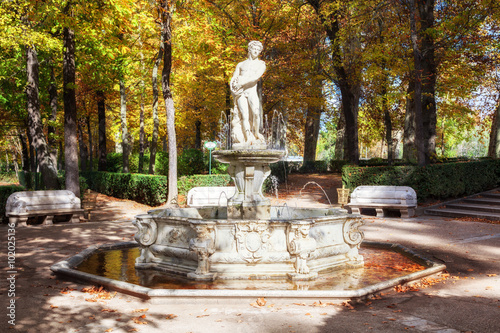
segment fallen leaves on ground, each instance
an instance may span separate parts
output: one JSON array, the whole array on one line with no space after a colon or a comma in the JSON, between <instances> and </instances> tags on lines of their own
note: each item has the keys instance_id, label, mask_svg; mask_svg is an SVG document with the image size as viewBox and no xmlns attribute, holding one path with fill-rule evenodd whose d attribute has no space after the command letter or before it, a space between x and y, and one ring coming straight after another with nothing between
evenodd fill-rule
<instances>
[{"instance_id":1,"label":"fallen leaves on ground","mask_svg":"<svg viewBox=\"0 0 500 333\"><path fill-rule=\"evenodd\" d=\"M354 310L354 306L352 305L350 301L344 301L346 302L342 302L342 306L346 307L351 310Z\"/></svg>"},{"instance_id":2,"label":"fallen leaves on ground","mask_svg":"<svg viewBox=\"0 0 500 333\"><path fill-rule=\"evenodd\" d=\"M267 302L264 297L263 299L262 297L256 300L256 302L249 304L252 306L257 307L261 307L266 305Z\"/></svg>"},{"instance_id":3,"label":"fallen leaves on ground","mask_svg":"<svg viewBox=\"0 0 500 333\"><path fill-rule=\"evenodd\" d=\"M448 273L444 273L435 278L431 277L427 277L423 278L418 282L413 283L409 285L399 285L394 287L395 292L401 292L418 291L421 289L430 287L439 283L445 283L449 279L457 280L462 279L468 279L468 277L464 277L452 276Z\"/></svg>"},{"instance_id":4,"label":"fallen leaves on ground","mask_svg":"<svg viewBox=\"0 0 500 333\"><path fill-rule=\"evenodd\" d=\"M134 323L143 325L148 324L148 322L142 320L146 318L146 315L144 314L138 317L134 317L131 319L135 322Z\"/></svg>"},{"instance_id":5,"label":"fallen leaves on ground","mask_svg":"<svg viewBox=\"0 0 500 333\"><path fill-rule=\"evenodd\" d=\"M64 287L60 292L62 294L68 294L72 291L76 290L76 289L68 287Z\"/></svg>"},{"instance_id":6,"label":"fallen leaves on ground","mask_svg":"<svg viewBox=\"0 0 500 333\"><path fill-rule=\"evenodd\" d=\"M150 309L146 308L144 309L136 309L131 312L135 312L134 313L146 312Z\"/></svg>"},{"instance_id":7,"label":"fallen leaves on ground","mask_svg":"<svg viewBox=\"0 0 500 333\"><path fill-rule=\"evenodd\" d=\"M465 217L458 217L453 219L455 220L467 222L478 222L494 224L500 224L500 221L496 220L492 220L484 218Z\"/></svg>"},{"instance_id":8,"label":"fallen leaves on ground","mask_svg":"<svg viewBox=\"0 0 500 333\"><path fill-rule=\"evenodd\" d=\"M85 298L86 301L91 302L96 302L99 300L108 300L113 298L117 293L118 292L111 293L108 291L103 288L105 287L100 286L99 288L95 286L93 286L89 288L82 288L81 292L87 293L93 295L93 297L91 298Z\"/></svg>"},{"instance_id":9,"label":"fallen leaves on ground","mask_svg":"<svg viewBox=\"0 0 500 333\"><path fill-rule=\"evenodd\" d=\"M171 320L177 317L177 315L173 314L167 314L165 317L165 319Z\"/></svg>"}]
</instances>

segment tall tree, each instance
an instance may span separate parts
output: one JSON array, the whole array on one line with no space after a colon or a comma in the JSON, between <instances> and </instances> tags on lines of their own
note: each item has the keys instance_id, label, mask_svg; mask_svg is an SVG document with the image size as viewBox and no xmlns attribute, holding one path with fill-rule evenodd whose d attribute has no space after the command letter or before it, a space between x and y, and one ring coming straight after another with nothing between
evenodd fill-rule
<instances>
[{"instance_id":1,"label":"tall tree","mask_svg":"<svg viewBox=\"0 0 500 333\"><path fill-rule=\"evenodd\" d=\"M413 96L413 101L415 125L415 137L417 152L418 164L422 166L426 164L425 154L425 150L423 131L422 106L422 57L420 47L418 40L418 34L416 22L417 18L417 14L415 2L418 0L410 0L410 26L414 65L413 76L414 87Z\"/></svg>"},{"instance_id":2,"label":"tall tree","mask_svg":"<svg viewBox=\"0 0 500 333\"><path fill-rule=\"evenodd\" d=\"M347 56L342 52L348 50L357 53L359 52L359 43L358 36L352 35L345 38L345 45L341 45L341 20L346 21L348 15L350 3L342 4L338 1L326 2L319 0L306 0L314 9L321 21L331 44L331 54L332 68L335 76L334 80L340 91L341 95L342 111L345 122L346 157L352 164L358 164L359 160L358 137L358 118L359 102L361 95L360 68L358 63L354 60L360 55L350 54L351 62L344 61L343 56Z\"/></svg>"},{"instance_id":3,"label":"tall tree","mask_svg":"<svg viewBox=\"0 0 500 333\"><path fill-rule=\"evenodd\" d=\"M125 84L123 77L119 82L120 88L120 116L122 136L121 147L122 145L122 173L129 173L129 139L127 119L127 96Z\"/></svg>"},{"instance_id":4,"label":"tall tree","mask_svg":"<svg viewBox=\"0 0 500 333\"><path fill-rule=\"evenodd\" d=\"M150 149L149 174L154 174L155 170L155 165L157 148L159 127L158 108L158 82L157 78L159 65L163 56L163 47L160 47L153 67L152 76L153 102L152 107L153 125L153 129L151 145Z\"/></svg>"},{"instance_id":5,"label":"tall tree","mask_svg":"<svg viewBox=\"0 0 500 333\"><path fill-rule=\"evenodd\" d=\"M64 117L65 159L65 177L66 189L71 191L78 197L80 197L79 170L78 161L77 123L77 113L75 89L76 66L75 63L75 38L73 28L65 27L63 31L64 48L63 69L63 85Z\"/></svg>"},{"instance_id":6,"label":"tall tree","mask_svg":"<svg viewBox=\"0 0 500 333\"><path fill-rule=\"evenodd\" d=\"M163 55L162 84L163 97L165 105L167 120L168 149L169 159L168 184L167 204L176 204L178 195L177 180L177 149L175 125L175 110L172 92L170 82L171 78L172 60L172 31L171 27L172 19L172 7L171 0L160 0L160 7L161 37L163 49Z\"/></svg>"},{"instance_id":7,"label":"tall tree","mask_svg":"<svg viewBox=\"0 0 500 333\"><path fill-rule=\"evenodd\" d=\"M107 152L106 124L105 96L104 92L101 90L97 90L96 93L97 106L98 120L98 149L99 153L98 164L98 171L107 171L107 164L106 160Z\"/></svg>"},{"instance_id":8,"label":"tall tree","mask_svg":"<svg viewBox=\"0 0 500 333\"><path fill-rule=\"evenodd\" d=\"M49 150L43 133L42 124L40 113L39 90L39 65L37 53L34 46L26 46L26 71L27 75L26 96L28 116L28 126L32 144L36 152L38 163L42 176L44 186L49 189L58 189L57 171L50 156Z\"/></svg>"}]
</instances>

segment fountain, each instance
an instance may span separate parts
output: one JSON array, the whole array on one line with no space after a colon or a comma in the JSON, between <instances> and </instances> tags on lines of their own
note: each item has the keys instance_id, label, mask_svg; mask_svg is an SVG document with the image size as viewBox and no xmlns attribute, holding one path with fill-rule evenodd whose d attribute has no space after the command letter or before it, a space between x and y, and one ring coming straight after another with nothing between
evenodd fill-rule
<instances>
[{"instance_id":1,"label":"fountain","mask_svg":"<svg viewBox=\"0 0 500 333\"><path fill-rule=\"evenodd\" d=\"M262 108L257 91L257 83L265 70L265 63L257 58L263 47L259 42L254 41L249 44L248 59L238 64L230 83L235 103L231 115L231 149L215 151L213 155L216 160L229 164L228 171L236 186L235 195L228 200L226 207L211 207L164 209L153 210L146 214L137 216L134 222L138 229L135 238L141 249L141 254L136 263L136 268L140 270L152 270L183 275L190 279L201 281L220 279L272 279L309 280L316 279L320 272L363 265L363 257L357 252L364 235L358 229L363 223L361 217L347 214L341 209L311 209L289 208L285 214L279 212L262 193L262 185L271 172L269 165L279 161L285 154L284 150L268 148L265 138L261 132Z\"/></svg>"},{"instance_id":2,"label":"fountain","mask_svg":"<svg viewBox=\"0 0 500 333\"><path fill-rule=\"evenodd\" d=\"M363 222L360 215L351 215L341 208L310 209L285 206L275 208L262 193L262 185L270 173L269 165L282 159L285 154L281 138L268 143L261 131L263 121L262 108L257 91L257 82L265 70L265 63L258 59L263 45L254 41L249 44L248 59L238 64L230 84L235 103L229 121L225 120L227 145L224 150L215 151L213 155L218 161L229 164L228 171L235 184L235 194L227 200L227 206L212 206L156 209L136 216L133 223L137 228L135 242L121 243L105 246L95 246L50 267L54 272L146 297L201 296L207 297L240 296L343 298L362 297L393 286L442 271L446 267L421 257L399 245L362 242L370 247L399 253L422 266L422 270L384 279L384 273L371 274L368 282L359 282L360 270L370 271L359 251L364 235L359 229ZM120 281L102 276L83 267L88 266L87 260L108 251L123 251L118 257L130 257L129 249L138 250L134 270ZM172 281L180 278L184 281L179 288L163 289L154 286L153 280ZM264 285L292 285L292 290L265 290ZM194 288L218 289L229 285L238 286L235 290L188 290ZM279 117L276 127L272 125L272 136L283 131ZM340 281L341 287L325 291L324 287ZM118 270L122 270L124 263L117 263ZM319 289L307 290L315 284ZM128 283L139 278L139 283Z\"/></svg>"}]
</instances>

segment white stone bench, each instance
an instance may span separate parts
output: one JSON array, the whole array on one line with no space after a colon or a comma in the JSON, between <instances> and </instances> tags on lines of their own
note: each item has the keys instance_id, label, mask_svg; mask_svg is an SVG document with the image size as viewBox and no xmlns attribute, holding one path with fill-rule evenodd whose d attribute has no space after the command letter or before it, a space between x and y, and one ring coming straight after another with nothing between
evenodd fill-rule
<instances>
[{"instance_id":1,"label":"white stone bench","mask_svg":"<svg viewBox=\"0 0 500 333\"><path fill-rule=\"evenodd\" d=\"M187 205L190 207L215 206L227 206L227 200L235 194L236 190L236 186L229 186L225 187L195 187L188 191L187 200Z\"/></svg>"},{"instance_id":2,"label":"white stone bench","mask_svg":"<svg viewBox=\"0 0 500 333\"><path fill-rule=\"evenodd\" d=\"M377 213L377 217L382 217L387 215L387 212L393 210L400 211L402 217L411 217L415 215L415 210L417 206L417 197L416 193L411 187L403 186L360 186L355 189L351 195L351 200L347 207L351 210L353 214L360 214L362 208L368 208L375 209Z\"/></svg>"},{"instance_id":3,"label":"white stone bench","mask_svg":"<svg viewBox=\"0 0 500 333\"><path fill-rule=\"evenodd\" d=\"M44 191L34 191L16 192L10 195L6 204L6 215L9 219L9 223L13 223L22 226L26 226L29 217L44 217L43 225L52 225L54 216L71 215L70 219L71 223L78 223L84 211L81 207L80 199L75 196L73 192L66 190L48 190Z\"/></svg>"}]
</instances>

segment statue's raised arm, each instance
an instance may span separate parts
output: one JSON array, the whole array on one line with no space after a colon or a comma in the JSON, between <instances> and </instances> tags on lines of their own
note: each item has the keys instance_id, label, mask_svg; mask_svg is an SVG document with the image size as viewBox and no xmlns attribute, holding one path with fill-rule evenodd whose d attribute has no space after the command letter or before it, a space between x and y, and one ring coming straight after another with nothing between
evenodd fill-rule
<instances>
[{"instance_id":1,"label":"statue's raised arm","mask_svg":"<svg viewBox=\"0 0 500 333\"><path fill-rule=\"evenodd\" d=\"M234 98L234 106L231 123L233 148L240 149L260 149L265 148L265 141L263 136L260 132L260 127L262 115L262 105L257 90L257 83L264 73L266 69L265 62L257 58L264 48L259 41L251 41L248 46L248 58L242 62L238 63L235 70L230 83L230 87Z\"/></svg>"}]
</instances>

